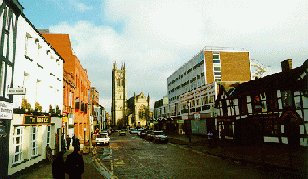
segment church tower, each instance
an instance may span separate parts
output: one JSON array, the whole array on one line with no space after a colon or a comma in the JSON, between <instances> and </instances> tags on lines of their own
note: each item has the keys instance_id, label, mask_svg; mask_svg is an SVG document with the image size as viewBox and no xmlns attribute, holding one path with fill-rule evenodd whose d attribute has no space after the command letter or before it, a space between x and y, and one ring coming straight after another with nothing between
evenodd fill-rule
<instances>
[{"instance_id":1,"label":"church tower","mask_svg":"<svg viewBox=\"0 0 308 179\"><path fill-rule=\"evenodd\" d=\"M119 70L118 71L116 61L113 65L112 74L112 104L111 108L112 118L112 123L111 125L115 126L126 127L127 119L126 121L127 97L127 90L126 79L125 75L126 75L125 67L125 63L121 65L121 69Z\"/></svg>"}]
</instances>

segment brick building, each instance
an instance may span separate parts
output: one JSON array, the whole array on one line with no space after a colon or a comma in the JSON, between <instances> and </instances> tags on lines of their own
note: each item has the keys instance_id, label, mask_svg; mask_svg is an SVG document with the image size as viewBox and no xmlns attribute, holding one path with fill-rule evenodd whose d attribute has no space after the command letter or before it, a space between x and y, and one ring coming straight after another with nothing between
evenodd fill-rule
<instances>
[{"instance_id":1,"label":"brick building","mask_svg":"<svg viewBox=\"0 0 308 179\"><path fill-rule=\"evenodd\" d=\"M68 116L67 128L68 132L67 134L71 135L75 134L79 139L84 139L84 129L87 128L86 135L86 140L90 139L89 138L89 133L90 129L89 122L88 106L89 102L91 84L88 78L87 70L83 68L79 60L73 51L71 47L71 43L69 38L69 34L52 34L47 32L42 33L43 37L54 47L64 60L63 69L65 75L66 73L66 79L64 79L63 85L65 88L63 89L64 93L63 101L64 103L63 112L67 112Z\"/></svg>"}]
</instances>

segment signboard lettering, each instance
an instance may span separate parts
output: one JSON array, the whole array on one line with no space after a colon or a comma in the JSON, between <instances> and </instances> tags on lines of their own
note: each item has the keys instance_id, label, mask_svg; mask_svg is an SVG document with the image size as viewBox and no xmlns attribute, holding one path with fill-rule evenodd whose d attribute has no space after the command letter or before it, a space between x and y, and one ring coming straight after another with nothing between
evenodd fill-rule
<instances>
[{"instance_id":1,"label":"signboard lettering","mask_svg":"<svg viewBox=\"0 0 308 179\"><path fill-rule=\"evenodd\" d=\"M9 103L2 101L0 103L0 119L12 119L13 113L13 107L12 103Z\"/></svg>"},{"instance_id":2,"label":"signboard lettering","mask_svg":"<svg viewBox=\"0 0 308 179\"><path fill-rule=\"evenodd\" d=\"M6 92L10 95L25 95L26 93L26 89L24 88L8 88L8 92Z\"/></svg>"},{"instance_id":3,"label":"signboard lettering","mask_svg":"<svg viewBox=\"0 0 308 179\"><path fill-rule=\"evenodd\" d=\"M41 124L45 124L47 125L51 123L51 118L47 116L27 116L27 114L24 118L24 124L32 125Z\"/></svg>"}]
</instances>

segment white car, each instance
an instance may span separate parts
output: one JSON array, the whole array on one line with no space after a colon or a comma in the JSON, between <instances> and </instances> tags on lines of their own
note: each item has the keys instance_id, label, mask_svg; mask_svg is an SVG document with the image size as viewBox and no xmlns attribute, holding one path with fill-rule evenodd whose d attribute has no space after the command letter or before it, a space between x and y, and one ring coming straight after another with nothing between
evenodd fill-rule
<instances>
[{"instance_id":1,"label":"white car","mask_svg":"<svg viewBox=\"0 0 308 179\"><path fill-rule=\"evenodd\" d=\"M101 134L97 134L96 137L95 141L96 145L104 144L105 145L109 145L110 141L110 137L109 139L108 133L99 133Z\"/></svg>"}]
</instances>

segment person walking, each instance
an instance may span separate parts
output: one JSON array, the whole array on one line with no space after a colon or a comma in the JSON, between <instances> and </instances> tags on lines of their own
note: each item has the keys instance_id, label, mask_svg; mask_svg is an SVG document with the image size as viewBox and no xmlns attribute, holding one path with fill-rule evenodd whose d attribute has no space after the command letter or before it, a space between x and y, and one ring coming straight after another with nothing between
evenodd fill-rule
<instances>
[{"instance_id":1,"label":"person walking","mask_svg":"<svg viewBox=\"0 0 308 179\"><path fill-rule=\"evenodd\" d=\"M210 130L208 134L209 146L212 147L213 147L213 135L214 135Z\"/></svg>"},{"instance_id":2,"label":"person walking","mask_svg":"<svg viewBox=\"0 0 308 179\"><path fill-rule=\"evenodd\" d=\"M70 179L81 179L81 177L84 172L84 163L82 155L81 156L78 152L78 148L75 147L73 152L67 156L67 158L65 162L66 173L68 174Z\"/></svg>"},{"instance_id":3,"label":"person walking","mask_svg":"<svg viewBox=\"0 0 308 179\"><path fill-rule=\"evenodd\" d=\"M67 135L66 140L67 146L67 150L69 150L70 145L71 141L71 137L70 139L69 135Z\"/></svg>"},{"instance_id":4,"label":"person walking","mask_svg":"<svg viewBox=\"0 0 308 179\"><path fill-rule=\"evenodd\" d=\"M52 174L54 179L65 179L65 164L63 158L63 152L59 152L55 160L53 161L52 166Z\"/></svg>"}]
</instances>

